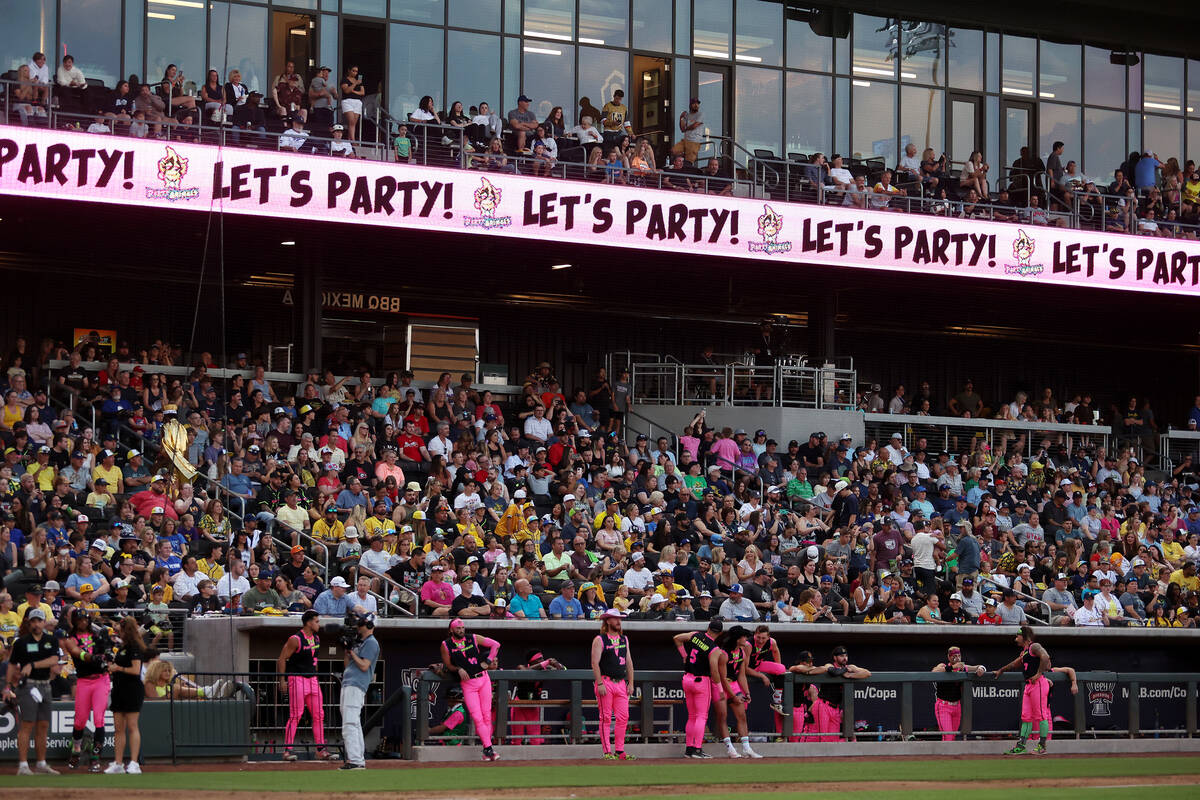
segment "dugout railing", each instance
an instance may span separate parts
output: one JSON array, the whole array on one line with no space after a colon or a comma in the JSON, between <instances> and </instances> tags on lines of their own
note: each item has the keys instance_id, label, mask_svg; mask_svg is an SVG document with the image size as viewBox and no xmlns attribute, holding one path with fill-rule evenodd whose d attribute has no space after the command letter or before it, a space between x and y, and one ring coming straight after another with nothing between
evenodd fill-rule
<instances>
[{"instance_id":1,"label":"dugout railing","mask_svg":"<svg viewBox=\"0 0 1200 800\"><path fill-rule=\"evenodd\" d=\"M908 672L879 672L864 680L847 680L839 677L794 675L779 681L782 692L782 731L756 732L770 740L795 741L800 731L799 693L805 684L840 684L843 716L840 734L804 732L807 740L906 740L942 737L935 725L918 725L918 719L931 719L935 684L963 683L959 739L1012 737L1018 724L1022 675L1009 672L995 679L989 671L981 676L958 673ZM1069 677L1063 673L1048 674L1051 681L1071 698L1071 714L1053 733L1060 738L1193 738L1197 736L1197 689L1200 673L1150 673L1083 671L1076 673L1078 694L1069 694ZM541 726L535 737L556 744L593 744L598 738L591 670L536 671L496 670L490 673L494 687L495 707L493 741L512 744L512 691L518 683L533 681L555 686L547 700L517 701L517 705L540 709L537 721L517 720L521 739L535 738L529 725ZM635 691L630 703L629 742L683 743L680 686L682 671L646 670L635 673ZM430 730L442 683L455 684L428 670L417 681L415 746L445 744L447 737L431 735ZM986 696L1002 692L1012 727L991 729L976 725L976 691ZM859 719L855 711L868 712L861 703L856 706L855 689L874 689L874 695L893 698L899 712L887 715L899 724L880 725L870 718ZM1143 713L1143 699L1161 698L1164 694L1182 707L1179 726L1161 727L1158 714ZM760 681L750 681L752 702L763 702ZM1097 711L1102 708L1111 720L1123 720L1123 724L1097 724ZM565 712L560 718L550 719L542 712L549 707ZM1168 689L1147 689L1165 685Z\"/></svg>"}]
</instances>

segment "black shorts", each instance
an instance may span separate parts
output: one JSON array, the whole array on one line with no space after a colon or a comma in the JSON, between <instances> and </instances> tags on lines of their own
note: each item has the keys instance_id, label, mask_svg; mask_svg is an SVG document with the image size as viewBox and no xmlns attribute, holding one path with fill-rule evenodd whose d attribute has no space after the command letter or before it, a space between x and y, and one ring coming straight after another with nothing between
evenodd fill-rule
<instances>
[{"instance_id":1,"label":"black shorts","mask_svg":"<svg viewBox=\"0 0 1200 800\"><path fill-rule=\"evenodd\" d=\"M126 684L123 680L120 685L114 685L111 696L110 710L116 713L139 713L145 698L144 688L140 682Z\"/></svg>"}]
</instances>

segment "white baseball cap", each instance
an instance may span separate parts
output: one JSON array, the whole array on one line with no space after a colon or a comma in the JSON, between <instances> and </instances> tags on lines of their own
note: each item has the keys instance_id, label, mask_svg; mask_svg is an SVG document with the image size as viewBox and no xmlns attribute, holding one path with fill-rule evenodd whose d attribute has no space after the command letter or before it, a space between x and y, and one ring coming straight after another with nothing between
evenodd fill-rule
<instances>
[{"instance_id":1,"label":"white baseball cap","mask_svg":"<svg viewBox=\"0 0 1200 800\"><path fill-rule=\"evenodd\" d=\"M340 576L335 576L330 582L330 586L333 587L349 588L349 585L344 578Z\"/></svg>"}]
</instances>

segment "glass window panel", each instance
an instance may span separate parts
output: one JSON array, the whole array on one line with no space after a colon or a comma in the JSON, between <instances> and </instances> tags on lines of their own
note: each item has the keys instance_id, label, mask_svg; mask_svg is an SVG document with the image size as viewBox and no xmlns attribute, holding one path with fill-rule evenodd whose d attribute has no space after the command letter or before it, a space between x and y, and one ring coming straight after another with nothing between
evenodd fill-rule
<instances>
[{"instance_id":1,"label":"glass window panel","mask_svg":"<svg viewBox=\"0 0 1200 800\"><path fill-rule=\"evenodd\" d=\"M339 0L321 0L320 7L322 11L328 11L337 12L339 9ZM296 5L295 3L291 3L291 5ZM311 5L305 7L311 7Z\"/></svg>"},{"instance_id":2,"label":"glass window panel","mask_svg":"<svg viewBox=\"0 0 1200 800\"><path fill-rule=\"evenodd\" d=\"M578 40L580 44L606 45L612 47L626 47L628 43L628 0L580 0Z\"/></svg>"},{"instance_id":3,"label":"glass window panel","mask_svg":"<svg viewBox=\"0 0 1200 800\"><path fill-rule=\"evenodd\" d=\"M1129 113L1127 116L1127 146L1131 152L1135 151L1140 154L1142 151L1142 143L1141 114Z\"/></svg>"},{"instance_id":4,"label":"glass window panel","mask_svg":"<svg viewBox=\"0 0 1200 800\"><path fill-rule=\"evenodd\" d=\"M834 108L835 114L834 137L834 151L848 155L850 149L850 78L837 78L835 82L835 95Z\"/></svg>"},{"instance_id":5,"label":"glass window panel","mask_svg":"<svg viewBox=\"0 0 1200 800\"><path fill-rule=\"evenodd\" d=\"M833 37L816 35L808 21L788 18L786 22L787 46L787 63L789 67L825 72L831 71Z\"/></svg>"},{"instance_id":6,"label":"glass window panel","mask_svg":"<svg viewBox=\"0 0 1200 800\"><path fill-rule=\"evenodd\" d=\"M726 103L729 77L725 68L696 64L696 96L701 102L701 106L704 111L704 122L703 133L711 138L727 135L726 124L727 115L729 110Z\"/></svg>"},{"instance_id":7,"label":"glass window panel","mask_svg":"<svg viewBox=\"0 0 1200 800\"><path fill-rule=\"evenodd\" d=\"M575 108L575 47L561 42L544 42L526 39L523 44L523 76L521 91L532 99L530 108L539 119L547 117L554 106L561 105L565 109ZM516 106L514 97L504 108L504 116Z\"/></svg>"},{"instance_id":8,"label":"glass window panel","mask_svg":"<svg viewBox=\"0 0 1200 800\"><path fill-rule=\"evenodd\" d=\"M881 77L895 77L895 58L897 46L897 29L896 20L858 14L854 14L852 35L853 37L852 74L869 79ZM860 141L856 133L856 142Z\"/></svg>"},{"instance_id":9,"label":"glass window panel","mask_svg":"<svg viewBox=\"0 0 1200 800\"><path fill-rule=\"evenodd\" d=\"M1190 115L1200 116L1200 61L1189 59L1187 65L1188 76L1187 107L1186 111Z\"/></svg>"},{"instance_id":10,"label":"glass window panel","mask_svg":"<svg viewBox=\"0 0 1200 800\"><path fill-rule=\"evenodd\" d=\"M985 144L985 162L991 165L992 185L994 188L1002 175L1000 167L1008 165L1000 163L1000 113L999 98L995 96L988 96L985 103L985 127L986 131Z\"/></svg>"},{"instance_id":11,"label":"glass window panel","mask_svg":"<svg viewBox=\"0 0 1200 800\"><path fill-rule=\"evenodd\" d=\"M343 13L377 17L385 17L387 13L386 0L342 0L342 9Z\"/></svg>"},{"instance_id":12,"label":"glass window panel","mask_svg":"<svg viewBox=\"0 0 1200 800\"><path fill-rule=\"evenodd\" d=\"M1200 164L1200 121L1188 121L1187 126L1187 158Z\"/></svg>"},{"instance_id":13,"label":"glass window panel","mask_svg":"<svg viewBox=\"0 0 1200 800\"><path fill-rule=\"evenodd\" d=\"M901 72L901 79L929 84L942 85L944 81L945 65L945 25L914 21L901 22L902 59Z\"/></svg>"},{"instance_id":14,"label":"glass window panel","mask_svg":"<svg viewBox=\"0 0 1200 800\"><path fill-rule=\"evenodd\" d=\"M671 36L672 0L633 0L633 21L632 28L633 46L638 49L647 50L662 53L669 53L671 49Z\"/></svg>"},{"instance_id":15,"label":"glass window panel","mask_svg":"<svg viewBox=\"0 0 1200 800\"><path fill-rule=\"evenodd\" d=\"M143 78L148 82L161 80L169 64L174 64L184 73L186 81L195 83L198 88L203 82L206 66L204 36L197 33L205 31L206 19L206 9L172 5L166 6L149 2L147 9L147 71Z\"/></svg>"},{"instance_id":16,"label":"glass window panel","mask_svg":"<svg viewBox=\"0 0 1200 800\"><path fill-rule=\"evenodd\" d=\"M827 76L788 72L787 77L785 106L787 110L785 151L803 153L807 155L817 152L830 153L833 102L831 78Z\"/></svg>"},{"instance_id":17,"label":"glass window panel","mask_svg":"<svg viewBox=\"0 0 1200 800\"><path fill-rule=\"evenodd\" d=\"M852 48L849 37L845 38L832 37L832 42L834 50L835 70L838 75L846 75L850 73L850 52Z\"/></svg>"},{"instance_id":18,"label":"glass window panel","mask_svg":"<svg viewBox=\"0 0 1200 800\"><path fill-rule=\"evenodd\" d=\"M737 66L735 78L735 135L738 143L752 152L757 148L767 149L780 156L783 124L782 115L782 103L783 75L781 71L742 66Z\"/></svg>"},{"instance_id":19,"label":"glass window panel","mask_svg":"<svg viewBox=\"0 0 1200 800\"><path fill-rule=\"evenodd\" d=\"M443 109L443 37L441 31L433 31L427 28L392 23L389 27L389 78L387 86L390 96L389 110L397 119L406 119L416 108L422 95L432 95L434 108Z\"/></svg>"},{"instance_id":20,"label":"glass window panel","mask_svg":"<svg viewBox=\"0 0 1200 800\"><path fill-rule=\"evenodd\" d=\"M309 10L317 10L318 4L318 0L287 0L287 5L293 8ZM321 5L321 10L334 11L338 10L336 4L330 6L326 0L322 0Z\"/></svg>"},{"instance_id":21,"label":"glass window panel","mask_svg":"<svg viewBox=\"0 0 1200 800\"><path fill-rule=\"evenodd\" d=\"M521 43L518 39L506 37L504 41L504 67L502 79L503 84L502 97L492 110L499 115L506 113L506 108L514 107L520 92Z\"/></svg>"},{"instance_id":22,"label":"glass window panel","mask_svg":"<svg viewBox=\"0 0 1200 800\"><path fill-rule=\"evenodd\" d=\"M970 29L951 29L949 33L948 47L949 69L949 86L972 91L984 91L984 35L982 31Z\"/></svg>"},{"instance_id":23,"label":"glass window panel","mask_svg":"<svg viewBox=\"0 0 1200 800\"><path fill-rule=\"evenodd\" d=\"M672 70L673 76L673 102L666 112L669 119L678 119L678 114L674 113L674 109L683 109L691 96L691 68L689 59L675 59ZM672 130L672 138L678 135Z\"/></svg>"},{"instance_id":24,"label":"glass window panel","mask_svg":"<svg viewBox=\"0 0 1200 800\"><path fill-rule=\"evenodd\" d=\"M1157 155L1160 161L1164 162L1173 157L1177 158L1184 152L1183 131L1183 121L1177 118L1154 115L1145 115L1143 122L1144 149Z\"/></svg>"},{"instance_id":25,"label":"glass window panel","mask_svg":"<svg viewBox=\"0 0 1200 800\"><path fill-rule=\"evenodd\" d=\"M574 0L526 0L525 7L524 36L567 42L574 41Z\"/></svg>"},{"instance_id":26,"label":"glass window panel","mask_svg":"<svg viewBox=\"0 0 1200 800\"><path fill-rule=\"evenodd\" d=\"M617 89L626 91L627 98L631 99L633 93L629 91L627 52L588 47L579 47L579 80L578 95L580 108L586 96L592 107L599 109L610 100ZM566 103L555 103L563 106L565 117L573 123L580 115L578 108ZM627 100L626 105L630 107L630 121L636 132L641 130L639 115ZM539 119L546 118L539 114Z\"/></svg>"},{"instance_id":27,"label":"glass window panel","mask_svg":"<svg viewBox=\"0 0 1200 800\"><path fill-rule=\"evenodd\" d=\"M1143 58L1145 80L1143 107L1148 110L1178 113L1182 111L1183 102L1184 68L1183 59L1179 58L1147 54Z\"/></svg>"},{"instance_id":28,"label":"glass window panel","mask_svg":"<svg viewBox=\"0 0 1200 800\"><path fill-rule=\"evenodd\" d=\"M1143 62L1139 60L1139 63L1128 68L1127 73L1127 85L1128 89L1127 96L1127 108L1131 110L1141 110L1142 106L1142 80Z\"/></svg>"},{"instance_id":29,"label":"glass window panel","mask_svg":"<svg viewBox=\"0 0 1200 800\"><path fill-rule=\"evenodd\" d=\"M1039 128L1038 155L1045 161L1049 155L1054 141L1062 141L1065 145L1063 154L1061 158L1064 165L1070 160L1078 157L1080 150L1080 111L1078 107L1042 102L1038 109Z\"/></svg>"},{"instance_id":30,"label":"glass window panel","mask_svg":"<svg viewBox=\"0 0 1200 800\"><path fill-rule=\"evenodd\" d=\"M145 4L144 0L126 0L125 23L125 39L122 74L127 77L132 73L141 76L144 65L144 34Z\"/></svg>"},{"instance_id":31,"label":"glass window panel","mask_svg":"<svg viewBox=\"0 0 1200 800\"><path fill-rule=\"evenodd\" d=\"M1003 67L1001 81L1001 93L1023 97L1034 97L1035 87L1034 83L1036 58L1036 39L1007 35L1003 37L1002 52Z\"/></svg>"},{"instance_id":32,"label":"glass window panel","mask_svg":"<svg viewBox=\"0 0 1200 800\"><path fill-rule=\"evenodd\" d=\"M737 31L735 59L741 62L774 66L780 65L782 56L783 4L762 0L737 0Z\"/></svg>"},{"instance_id":33,"label":"glass window panel","mask_svg":"<svg viewBox=\"0 0 1200 800\"><path fill-rule=\"evenodd\" d=\"M338 18L333 15L321 15L319 34L320 45L318 58L319 64L331 66L340 64L339 49L339 29Z\"/></svg>"},{"instance_id":34,"label":"glass window panel","mask_svg":"<svg viewBox=\"0 0 1200 800\"><path fill-rule=\"evenodd\" d=\"M106 87L114 88L121 71L120 54L121 0L61 0L60 53L70 53L74 58L76 67L80 69L86 78L102 80Z\"/></svg>"},{"instance_id":35,"label":"glass window panel","mask_svg":"<svg viewBox=\"0 0 1200 800\"><path fill-rule=\"evenodd\" d=\"M391 15L393 19L409 22L415 22L442 25L445 19L445 0L391 0ZM489 6L495 6L496 17L498 21L498 0L471 0L470 5L475 9L472 18L486 20ZM485 27L478 22L463 27ZM351 13L344 6L343 11Z\"/></svg>"},{"instance_id":36,"label":"glass window panel","mask_svg":"<svg viewBox=\"0 0 1200 800\"><path fill-rule=\"evenodd\" d=\"M949 136L949 146L945 149L953 162L966 162L982 137L978 125L977 103L973 100L966 100L951 97L948 132Z\"/></svg>"},{"instance_id":37,"label":"glass window panel","mask_svg":"<svg viewBox=\"0 0 1200 800\"><path fill-rule=\"evenodd\" d=\"M494 111L500 106L501 72L501 37L491 35L451 31L448 34L448 50L454 67L447 72L447 107L455 101L462 101L465 114L470 107L486 101Z\"/></svg>"},{"instance_id":38,"label":"glass window panel","mask_svg":"<svg viewBox=\"0 0 1200 800\"><path fill-rule=\"evenodd\" d=\"M887 82L854 80L852 90L852 151L855 156L863 158L882 154L890 164L898 157L894 127L896 119L895 107L896 103L896 86Z\"/></svg>"},{"instance_id":39,"label":"glass window panel","mask_svg":"<svg viewBox=\"0 0 1200 800\"><path fill-rule=\"evenodd\" d=\"M15 70L22 64L28 63L34 51L47 53L47 62L53 79L55 52L56 18L56 0L7 0L2 5L0 31L0 64L2 71Z\"/></svg>"},{"instance_id":40,"label":"glass window panel","mask_svg":"<svg viewBox=\"0 0 1200 800\"><path fill-rule=\"evenodd\" d=\"M675 22L675 37L674 46L677 54L687 55L691 53L692 36L691 29L691 8L688 0L681 0L676 7L674 16Z\"/></svg>"},{"instance_id":41,"label":"glass window panel","mask_svg":"<svg viewBox=\"0 0 1200 800\"><path fill-rule=\"evenodd\" d=\"M1111 64L1109 57L1111 52L1108 48L1084 47L1084 56L1085 102L1090 105L1101 105L1122 108L1125 103L1126 66Z\"/></svg>"},{"instance_id":42,"label":"glass window panel","mask_svg":"<svg viewBox=\"0 0 1200 800\"><path fill-rule=\"evenodd\" d=\"M919 154L923 153L926 147L932 147L937 155L942 154L945 149L944 142L944 113L945 103L944 92L940 89L906 86L901 88L901 148L909 142L917 145Z\"/></svg>"},{"instance_id":43,"label":"glass window panel","mask_svg":"<svg viewBox=\"0 0 1200 800\"><path fill-rule=\"evenodd\" d=\"M694 55L703 58L730 58L730 33L732 29L732 0L694 0Z\"/></svg>"},{"instance_id":44,"label":"glass window panel","mask_svg":"<svg viewBox=\"0 0 1200 800\"><path fill-rule=\"evenodd\" d=\"M256 8L239 5L233 6L232 18L227 18L229 4L220 2L210 2L210 40L209 65L218 71L224 83L230 71L235 67L240 71L243 83L252 91L267 93L270 89L265 60L268 48L267 21L267 12L265 8ZM305 74L305 65L297 65L301 75ZM226 46L226 30L228 30L228 46Z\"/></svg>"},{"instance_id":45,"label":"glass window panel","mask_svg":"<svg viewBox=\"0 0 1200 800\"><path fill-rule=\"evenodd\" d=\"M1000 92L1000 34L988 31L985 35L986 53L986 71L985 76L986 88L987 92Z\"/></svg>"},{"instance_id":46,"label":"glass window panel","mask_svg":"<svg viewBox=\"0 0 1200 800\"><path fill-rule=\"evenodd\" d=\"M1091 108L1085 108L1084 113L1084 155L1081 170L1087 175L1097 182L1097 186L1103 190L1113 180L1113 171L1118 168L1126 157L1125 144L1125 116L1123 112Z\"/></svg>"},{"instance_id":47,"label":"glass window panel","mask_svg":"<svg viewBox=\"0 0 1200 800\"><path fill-rule=\"evenodd\" d=\"M1055 43L1043 40L1041 44L1039 98L1052 99L1058 102L1080 102L1081 54L1079 45Z\"/></svg>"},{"instance_id":48,"label":"glass window panel","mask_svg":"<svg viewBox=\"0 0 1200 800\"><path fill-rule=\"evenodd\" d=\"M521 0L505 0L504 17L504 29L506 33L520 34L521 28Z\"/></svg>"},{"instance_id":49,"label":"glass window panel","mask_svg":"<svg viewBox=\"0 0 1200 800\"><path fill-rule=\"evenodd\" d=\"M449 0L448 21L449 26L494 31L500 31L502 0Z\"/></svg>"}]
</instances>

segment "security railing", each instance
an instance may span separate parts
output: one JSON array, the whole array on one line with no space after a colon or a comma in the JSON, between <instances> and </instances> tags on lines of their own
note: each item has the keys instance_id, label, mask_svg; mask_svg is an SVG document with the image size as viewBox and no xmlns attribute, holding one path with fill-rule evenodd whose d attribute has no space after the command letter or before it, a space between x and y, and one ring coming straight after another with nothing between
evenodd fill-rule
<instances>
[{"instance_id":1,"label":"security railing","mask_svg":"<svg viewBox=\"0 0 1200 800\"><path fill-rule=\"evenodd\" d=\"M1200 472L1200 446L1200 430L1178 430L1170 429L1160 435L1159 440L1159 455L1160 459L1159 468L1164 471L1171 473L1178 467L1186 465L1194 468L1192 472Z\"/></svg>"},{"instance_id":2,"label":"security railing","mask_svg":"<svg viewBox=\"0 0 1200 800\"><path fill-rule=\"evenodd\" d=\"M1107 448L1113 431L1110 426L1052 423L1033 421L864 413L866 438L875 440L880 447L887 445L894 433L900 433L906 449L913 450L920 439L926 439L924 450L938 450L953 453L981 451L999 456L1014 449L1029 457L1037 455L1044 449L1061 444L1071 453L1078 446Z\"/></svg>"},{"instance_id":3,"label":"security railing","mask_svg":"<svg viewBox=\"0 0 1200 800\"><path fill-rule=\"evenodd\" d=\"M724 364L683 364L665 361L629 364L634 399L641 404L679 405L765 406L847 410L853 408L856 371L830 365L809 366L802 357L778 360L772 367L740 362Z\"/></svg>"},{"instance_id":4,"label":"security railing","mask_svg":"<svg viewBox=\"0 0 1200 800\"><path fill-rule=\"evenodd\" d=\"M1001 738L1015 734L1023 677L1012 672L995 679L991 673L878 672L866 679L849 680L827 675L789 675L776 679L784 712L777 730L762 730L751 716L751 736L797 741L802 734L807 741L836 740L905 740L923 737ZM1138 737L1142 736L1192 738L1197 735L1197 689L1200 673L1149 673L1081 671L1074 674L1078 693L1069 692L1070 676L1062 672L1045 673L1055 687L1051 710L1065 717L1066 705L1056 697L1059 692L1068 692L1070 717L1053 734L1060 738ZM497 701L493 737L498 744L515 737L575 744L593 743L598 739L592 671L579 669L555 671L494 670L489 673ZM675 713L684 702L679 688L684 673L671 670L638 670L635 675L629 731L629 741L683 743L682 714ZM842 716L841 731L817 731L804 725L803 688L807 685L839 685ZM415 745L438 744L443 739L429 734L442 677L427 670L418 680ZM959 731L940 731L933 712L934 687L939 684L962 684ZM548 697L513 703L510 692L518 683L539 682ZM751 709L771 703L771 689L756 681L750 682ZM536 722L511 717L513 707L540 708ZM548 720L544 708L560 708L562 717ZM1147 704L1160 699L1166 704L1144 709ZM769 718L758 717L759 726Z\"/></svg>"}]
</instances>

